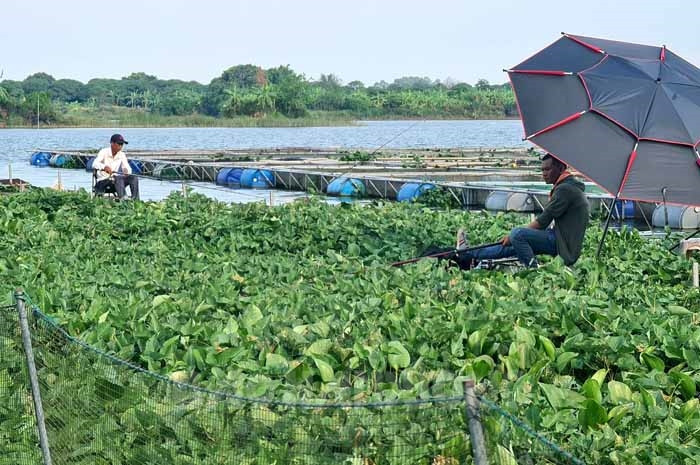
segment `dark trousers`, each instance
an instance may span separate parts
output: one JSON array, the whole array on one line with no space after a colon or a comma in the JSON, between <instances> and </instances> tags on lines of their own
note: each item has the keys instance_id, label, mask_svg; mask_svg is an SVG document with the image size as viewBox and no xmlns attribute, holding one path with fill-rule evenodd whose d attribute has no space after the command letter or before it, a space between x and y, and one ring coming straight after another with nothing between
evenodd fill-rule
<instances>
[{"instance_id":1,"label":"dark trousers","mask_svg":"<svg viewBox=\"0 0 700 465\"><path fill-rule=\"evenodd\" d=\"M554 229L539 230L527 228L516 228L511 231L509 237L511 245L507 246L498 245L485 248L460 254L476 261L488 259L497 259L513 257L517 257L520 263L526 266L531 266L536 264L535 254L544 254L553 256L557 255L555 234Z\"/></svg>"},{"instance_id":2,"label":"dark trousers","mask_svg":"<svg viewBox=\"0 0 700 465\"><path fill-rule=\"evenodd\" d=\"M98 181L95 185L95 193L99 195L114 192L120 199L126 197L126 187L129 187L131 198L137 200L139 199L139 187L138 178L133 175L119 175L112 178L105 179Z\"/></svg>"}]
</instances>

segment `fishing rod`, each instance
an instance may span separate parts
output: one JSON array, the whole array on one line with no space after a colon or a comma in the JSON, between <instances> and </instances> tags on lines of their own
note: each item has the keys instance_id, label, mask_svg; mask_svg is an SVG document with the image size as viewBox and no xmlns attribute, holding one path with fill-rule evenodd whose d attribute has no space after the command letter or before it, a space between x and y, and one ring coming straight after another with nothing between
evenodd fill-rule
<instances>
[{"instance_id":1,"label":"fishing rod","mask_svg":"<svg viewBox=\"0 0 700 465\"><path fill-rule=\"evenodd\" d=\"M455 248L447 251L413 258L401 261L395 262L389 265L395 267L402 266L408 264L417 262L425 258L437 258L445 256L452 254L457 254L465 252L469 252L474 251L493 246L502 245L501 241L497 242L484 244L467 248L466 249L458 250Z\"/></svg>"},{"instance_id":2,"label":"fishing rod","mask_svg":"<svg viewBox=\"0 0 700 465\"><path fill-rule=\"evenodd\" d=\"M369 153L369 157L373 156L375 153L387 145L392 142L405 133L420 123L424 122L426 120L418 120L406 127L391 138L379 146ZM354 164L349 169L337 176L337 178L341 178L345 176L355 169L364 160L359 160Z\"/></svg>"}]
</instances>

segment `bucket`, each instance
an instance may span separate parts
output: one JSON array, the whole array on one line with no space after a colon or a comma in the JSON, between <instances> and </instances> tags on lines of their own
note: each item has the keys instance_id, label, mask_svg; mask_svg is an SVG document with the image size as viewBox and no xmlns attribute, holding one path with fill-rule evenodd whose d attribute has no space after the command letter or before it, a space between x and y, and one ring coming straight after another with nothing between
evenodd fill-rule
<instances>
[{"instance_id":1,"label":"bucket","mask_svg":"<svg viewBox=\"0 0 700 465\"><path fill-rule=\"evenodd\" d=\"M276 183L275 175L271 170L255 169L244 169L241 174L240 179L240 183L242 187L251 188L268 188L275 187Z\"/></svg>"},{"instance_id":2,"label":"bucket","mask_svg":"<svg viewBox=\"0 0 700 465\"><path fill-rule=\"evenodd\" d=\"M218 173L216 179L216 185L233 186L241 186L241 176L244 170L241 168L222 168Z\"/></svg>"},{"instance_id":3,"label":"bucket","mask_svg":"<svg viewBox=\"0 0 700 465\"><path fill-rule=\"evenodd\" d=\"M430 183L404 183L400 189L397 195L397 200L402 202L411 201L415 200L427 191L435 188L436 186Z\"/></svg>"},{"instance_id":4,"label":"bucket","mask_svg":"<svg viewBox=\"0 0 700 465\"><path fill-rule=\"evenodd\" d=\"M516 192L492 191L488 196L485 202L485 209L492 211L503 211L526 212L535 212L535 203L531 194Z\"/></svg>"},{"instance_id":5,"label":"bucket","mask_svg":"<svg viewBox=\"0 0 700 465\"><path fill-rule=\"evenodd\" d=\"M50 165L51 154L47 152L35 152L30 159L30 164L34 166L45 167Z\"/></svg>"},{"instance_id":6,"label":"bucket","mask_svg":"<svg viewBox=\"0 0 700 465\"><path fill-rule=\"evenodd\" d=\"M363 181L357 178L339 177L332 180L327 186L326 193L330 195L345 197L362 197L366 195L366 187Z\"/></svg>"},{"instance_id":7,"label":"bucket","mask_svg":"<svg viewBox=\"0 0 700 465\"><path fill-rule=\"evenodd\" d=\"M652 225L655 227L666 227L666 213L665 208L667 208L668 226L674 229L696 229L700 228L700 207L670 205L666 207L659 205L654 211L652 217Z\"/></svg>"}]
</instances>

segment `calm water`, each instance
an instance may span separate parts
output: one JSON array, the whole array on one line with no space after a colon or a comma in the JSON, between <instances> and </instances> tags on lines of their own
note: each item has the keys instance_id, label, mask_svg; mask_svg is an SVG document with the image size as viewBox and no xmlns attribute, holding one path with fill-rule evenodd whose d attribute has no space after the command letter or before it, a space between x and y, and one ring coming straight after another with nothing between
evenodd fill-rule
<instances>
[{"instance_id":1,"label":"calm water","mask_svg":"<svg viewBox=\"0 0 700 465\"><path fill-rule=\"evenodd\" d=\"M57 170L52 168L39 168L29 165L29 156L38 149L95 149L107 146L110 134L121 132L129 142L127 149L212 149L293 147L375 149L382 147L397 148L522 147L522 127L519 120L501 121L370 121L342 127L278 128L134 128L128 129L112 128L92 129L0 129L0 178L7 178L11 169L12 175L39 186L53 186L57 181ZM211 184L192 184L196 191L227 201L269 200L270 191L233 190L211 190ZM159 199L180 188L177 184L152 180L142 180L141 191L144 199ZM60 170L62 184L68 188L90 188L90 173L77 170ZM273 203L289 201L305 194L273 192Z\"/></svg>"}]
</instances>

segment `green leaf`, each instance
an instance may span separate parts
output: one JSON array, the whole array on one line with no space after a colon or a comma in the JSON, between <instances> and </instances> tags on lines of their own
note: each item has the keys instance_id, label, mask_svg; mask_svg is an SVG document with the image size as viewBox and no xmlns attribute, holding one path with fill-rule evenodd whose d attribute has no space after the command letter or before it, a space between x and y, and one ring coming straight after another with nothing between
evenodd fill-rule
<instances>
[{"instance_id":1,"label":"green leaf","mask_svg":"<svg viewBox=\"0 0 700 465\"><path fill-rule=\"evenodd\" d=\"M617 381L612 380L608 382L608 390L611 402L615 404L625 403L632 402L632 392L630 388L625 384Z\"/></svg>"},{"instance_id":2,"label":"green leaf","mask_svg":"<svg viewBox=\"0 0 700 465\"><path fill-rule=\"evenodd\" d=\"M585 397L598 403L598 404L602 404L602 396L601 389L600 385L596 379L590 378L582 385L582 390Z\"/></svg>"},{"instance_id":3,"label":"green leaf","mask_svg":"<svg viewBox=\"0 0 700 465\"><path fill-rule=\"evenodd\" d=\"M696 384L694 380L688 375L682 372L678 371L670 371L669 375L679 386L679 387L685 401L694 397L696 392Z\"/></svg>"},{"instance_id":4,"label":"green leaf","mask_svg":"<svg viewBox=\"0 0 700 465\"><path fill-rule=\"evenodd\" d=\"M387 357L389 364L394 370L398 370L400 368L407 368L410 364L410 355L403 345L398 341L390 341L386 346Z\"/></svg>"},{"instance_id":5,"label":"green leaf","mask_svg":"<svg viewBox=\"0 0 700 465\"><path fill-rule=\"evenodd\" d=\"M564 352L558 356L555 363L558 372L563 372L572 360L576 359L579 354L575 352Z\"/></svg>"},{"instance_id":6,"label":"green leaf","mask_svg":"<svg viewBox=\"0 0 700 465\"><path fill-rule=\"evenodd\" d=\"M518 464L512 451L499 444L496 447L494 457L494 463L497 465L518 465Z\"/></svg>"},{"instance_id":7,"label":"green leaf","mask_svg":"<svg viewBox=\"0 0 700 465\"><path fill-rule=\"evenodd\" d=\"M289 368L289 364L286 358L278 354L272 353L267 353L265 363L266 368L276 372L279 371L285 371Z\"/></svg>"},{"instance_id":8,"label":"green leaf","mask_svg":"<svg viewBox=\"0 0 700 465\"><path fill-rule=\"evenodd\" d=\"M660 371L664 373L665 367L663 360L656 356L652 354L643 352L640 357L645 364L652 370Z\"/></svg>"},{"instance_id":9,"label":"green leaf","mask_svg":"<svg viewBox=\"0 0 700 465\"><path fill-rule=\"evenodd\" d=\"M384 371L386 368L386 362L383 355L381 351L375 348L370 352L369 357L370 366L376 371Z\"/></svg>"},{"instance_id":10,"label":"green leaf","mask_svg":"<svg viewBox=\"0 0 700 465\"><path fill-rule=\"evenodd\" d=\"M488 334L488 329L483 329L474 332L469 335L468 340L468 344L472 352L476 355L481 355L485 341Z\"/></svg>"},{"instance_id":11,"label":"green leaf","mask_svg":"<svg viewBox=\"0 0 700 465\"><path fill-rule=\"evenodd\" d=\"M264 318L261 311L257 306L253 305L243 313L241 324L250 333L255 325Z\"/></svg>"},{"instance_id":12,"label":"green leaf","mask_svg":"<svg viewBox=\"0 0 700 465\"><path fill-rule=\"evenodd\" d=\"M334 373L333 369L330 364L323 360L319 357L312 357L313 360L316 366L319 371L321 377L324 382L330 382L334 380Z\"/></svg>"},{"instance_id":13,"label":"green leaf","mask_svg":"<svg viewBox=\"0 0 700 465\"><path fill-rule=\"evenodd\" d=\"M304 382L314 374L313 369L305 362L296 363L295 367L293 362L292 364L293 368L287 372L286 377L289 382L293 384L300 384Z\"/></svg>"},{"instance_id":14,"label":"green leaf","mask_svg":"<svg viewBox=\"0 0 700 465\"><path fill-rule=\"evenodd\" d=\"M125 388L104 378L98 377L95 381L95 393L97 397L103 401L107 402L116 400L122 397L125 392Z\"/></svg>"},{"instance_id":15,"label":"green leaf","mask_svg":"<svg viewBox=\"0 0 700 465\"><path fill-rule=\"evenodd\" d=\"M584 402L582 409L579 411L578 418L579 424L585 427L594 427L598 425L606 423L608 419L605 409L596 401L589 399ZM595 380L589 380L592 381L597 384Z\"/></svg>"},{"instance_id":16,"label":"green leaf","mask_svg":"<svg viewBox=\"0 0 700 465\"><path fill-rule=\"evenodd\" d=\"M327 355L331 349L333 345L332 341L328 339L319 339L311 344L305 351L304 353L311 356L318 355Z\"/></svg>"},{"instance_id":17,"label":"green leaf","mask_svg":"<svg viewBox=\"0 0 700 465\"><path fill-rule=\"evenodd\" d=\"M544 336L539 335L538 338L543 348L549 359L553 361L556 356L556 349L554 345L551 340Z\"/></svg>"},{"instance_id":18,"label":"green leaf","mask_svg":"<svg viewBox=\"0 0 700 465\"><path fill-rule=\"evenodd\" d=\"M550 404L555 409L578 408L586 399L585 397L572 390L559 387L551 384L539 383L539 385Z\"/></svg>"},{"instance_id":19,"label":"green leaf","mask_svg":"<svg viewBox=\"0 0 700 465\"><path fill-rule=\"evenodd\" d=\"M607 375L607 369L599 369L591 378L598 382L599 386L601 386L602 387L605 381L605 379Z\"/></svg>"},{"instance_id":20,"label":"green leaf","mask_svg":"<svg viewBox=\"0 0 700 465\"><path fill-rule=\"evenodd\" d=\"M170 300L171 296L168 294L162 294L164 295L159 295L155 296L152 300L151 307L155 308Z\"/></svg>"},{"instance_id":21,"label":"green leaf","mask_svg":"<svg viewBox=\"0 0 700 465\"><path fill-rule=\"evenodd\" d=\"M472 365L473 371L477 382L486 377L490 374L493 369L495 364L493 360L490 356L486 355L481 355L473 360Z\"/></svg>"}]
</instances>

